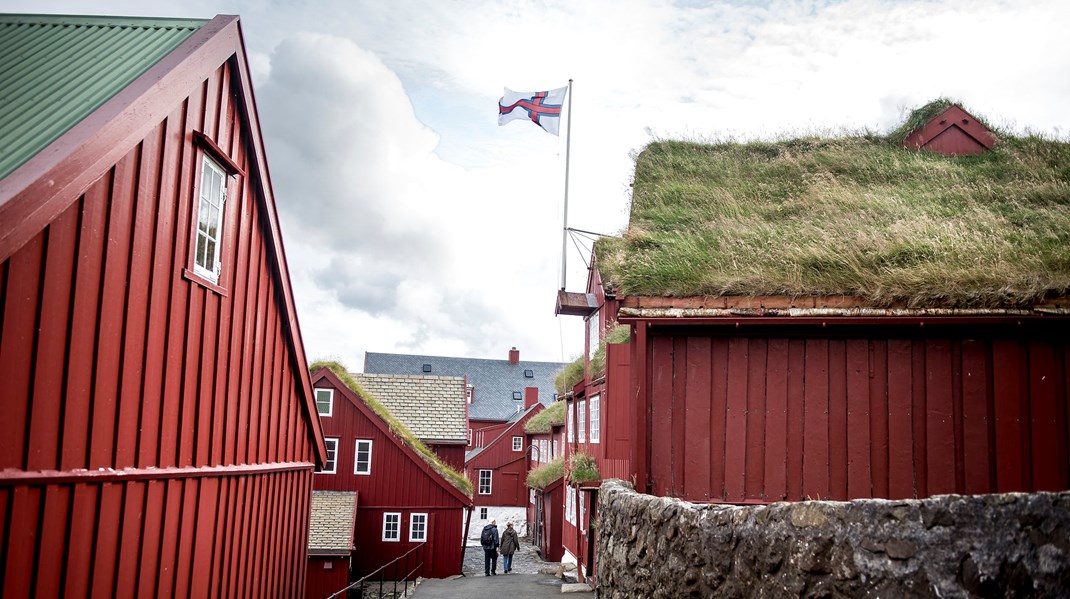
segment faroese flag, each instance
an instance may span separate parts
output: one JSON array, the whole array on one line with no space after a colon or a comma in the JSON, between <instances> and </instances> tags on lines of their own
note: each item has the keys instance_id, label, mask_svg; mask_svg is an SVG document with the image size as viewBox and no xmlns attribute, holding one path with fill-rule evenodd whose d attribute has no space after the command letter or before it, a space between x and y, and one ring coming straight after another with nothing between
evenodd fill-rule
<instances>
[{"instance_id":1,"label":"faroese flag","mask_svg":"<svg viewBox=\"0 0 1070 599\"><path fill-rule=\"evenodd\" d=\"M499 101L499 125L503 125L511 121L521 119L528 120L538 125L551 134L558 135L563 104L568 87L564 87L553 90L536 92L518 92L505 88L503 97Z\"/></svg>"}]
</instances>

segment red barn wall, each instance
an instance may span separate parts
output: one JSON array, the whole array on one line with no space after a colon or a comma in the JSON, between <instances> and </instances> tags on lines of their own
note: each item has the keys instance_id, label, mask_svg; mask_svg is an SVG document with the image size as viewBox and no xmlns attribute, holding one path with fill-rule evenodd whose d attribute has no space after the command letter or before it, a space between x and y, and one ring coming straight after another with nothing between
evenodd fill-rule
<instances>
[{"instance_id":1,"label":"red barn wall","mask_svg":"<svg viewBox=\"0 0 1070 599\"><path fill-rule=\"evenodd\" d=\"M425 576L439 578L459 574L461 567L464 517L466 506L434 479L439 476L419 458L415 461L366 416L336 390L332 417L320 417L325 438L339 439L335 474L316 473L313 485L315 489L358 492L359 498L354 536L353 571L357 578L372 571L417 545L408 541L409 513L429 513L428 545L425 549ZM353 475L355 464L355 447L357 439L373 440L371 475ZM383 512L401 512L401 541L382 542ZM314 384L318 388L333 388L327 380L320 380Z\"/></svg>"},{"instance_id":2,"label":"red barn wall","mask_svg":"<svg viewBox=\"0 0 1070 599\"><path fill-rule=\"evenodd\" d=\"M309 599L324 599L348 585L349 556L308 556L307 580L304 598Z\"/></svg>"},{"instance_id":3,"label":"red barn wall","mask_svg":"<svg viewBox=\"0 0 1070 599\"><path fill-rule=\"evenodd\" d=\"M464 462L466 451L466 446L454 444L427 444L428 448L432 450L441 459L448 465L459 472L463 472L464 468Z\"/></svg>"},{"instance_id":4,"label":"red barn wall","mask_svg":"<svg viewBox=\"0 0 1070 599\"><path fill-rule=\"evenodd\" d=\"M1020 491L1054 491L1068 488L1068 391L1070 384L1070 330L1066 318L997 325L873 327L842 335L792 329L746 335L653 329L649 343L648 405L650 478L653 493L700 501L771 501L816 498L840 500L865 497L908 498L950 493L968 494Z\"/></svg>"},{"instance_id":5,"label":"red barn wall","mask_svg":"<svg viewBox=\"0 0 1070 599\"><path fill-rule=\"evenodd\" d=\"M500 433L496 443L484 448L481 452L466 463L466 474L473 483L475 506L502 506L525 507L530 503L526 483L528 465L526 446L522 446L522 451L512 451L512 437L517 436L525 440L524 423L543 408L540 406L506 428L504 434ZM480 469L492 469L491 494L479 494L478 478Z\"/></svg>"},{"instance_id":6,"label":"red barn wall","mask_svg":"<svg viewBox=\"0 0 1070 599\"><path fill-rule=\"evenodd\" d=\"M3 596L299 596L304 588L305 543L314 457L313 435L294 372L304 372L292 354L260 204L256 183L243 176L233 185L226 220L223 293L182 277L190 259L192 185L199 173L200 152L191 135L202 130L248 173L251 169L243 123L231 85L232 63L225 63L47 227L0 264L0 375L3 384L0 432L0 511L3 515L0 585ZM140 469L117 476L120 469Z\"/></svg>"}]
</instances>

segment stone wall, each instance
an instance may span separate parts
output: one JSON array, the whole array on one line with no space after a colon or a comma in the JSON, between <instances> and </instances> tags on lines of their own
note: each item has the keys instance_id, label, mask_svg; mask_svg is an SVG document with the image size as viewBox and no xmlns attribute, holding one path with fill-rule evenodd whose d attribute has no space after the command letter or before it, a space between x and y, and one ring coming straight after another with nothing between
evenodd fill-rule
<instances>
[{"instance_id":1,"label":"stone wall","mask_svg":"<svg viewBox=\"0 0 1070 599\"><path fill-rule=\"evenodd\" d=\"M942 496L921 500L859 500L848 502L814 501L753 506L704 505L638 494L626 483L613 480L602 483L598 512L598 581L604 597L836 597L1004 597L1025 596L1070 597L1070 492L971 496Z\"/></svg>"}]
</instances>

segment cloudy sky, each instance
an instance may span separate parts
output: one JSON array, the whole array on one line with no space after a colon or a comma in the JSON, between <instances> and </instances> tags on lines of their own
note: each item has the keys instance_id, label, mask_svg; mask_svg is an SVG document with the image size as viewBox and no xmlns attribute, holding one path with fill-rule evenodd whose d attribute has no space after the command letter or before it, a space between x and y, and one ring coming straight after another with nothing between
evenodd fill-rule
<instances>
[{"instance_id":1,"label":"cloudy sky","mask_svg":"<svg viewBox=\"0 0 1070 599\"><path fill-rule=\"evenodd\" d=\"M569 225L612 235L626 226L633 155L654 138L751 139L868 128L884 132L901 122L905 110L941 96L956 98L997 125L1067 138L1070 124L1070 47L1062 36L1070 22L1070 3L1063 0L655 1L361 0L0 1L0 11L201 17L241 14L306 349L309 358L335 357L358 370L367 351L501 358L515 345L524 359L563 360L582 351L582 325L577 317L554 318L552 301L559 285L566 136L555 137L526 122L498 127L496 103L504 88L538 90L561 87L574 78ZM585 257L569 246L568 289L581 291L586 281Z\"/></svg>"}]
</instances>

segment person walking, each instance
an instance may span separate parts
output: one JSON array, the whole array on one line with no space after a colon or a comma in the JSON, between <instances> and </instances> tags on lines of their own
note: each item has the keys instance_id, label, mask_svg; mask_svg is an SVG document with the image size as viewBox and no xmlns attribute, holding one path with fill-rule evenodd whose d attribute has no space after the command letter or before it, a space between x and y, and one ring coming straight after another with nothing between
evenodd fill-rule
<instances>
[{"instance_id":1,"label":"person walking","mask_svg":"<svg viewBox=\"0 0 1070 599\"><path fill-rule=\"evenodd\" d=\"M500 544L499 535L495 519L491 519L489 523L483 528L480 539L485 555L485 576L496 575L497 554L497 550Z\"/></svg>"},{"instance_id":2,"label":"person walking","mask_svg":"<svg viewBox=\"0 0 1070 599\"><path fill-rule=\"evenodd\" d=\"M507 527L501 537L500 550L503 557L503 563L504 573L509 573L512 569L512 561L513 555L519 547L519 539L512 522L508 522Z\"/></svg>"}]
</instances>

